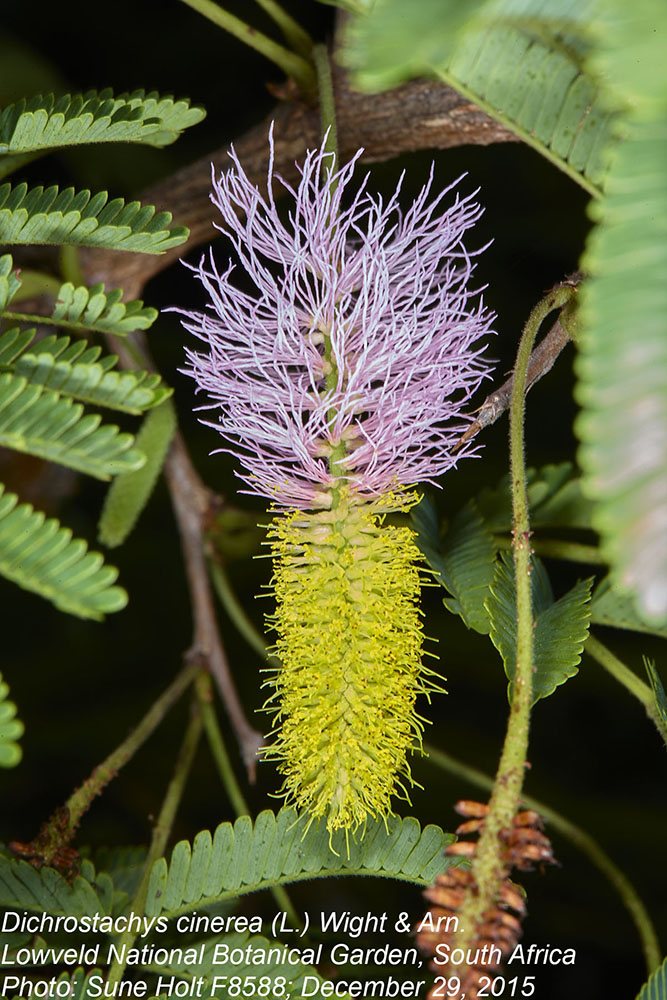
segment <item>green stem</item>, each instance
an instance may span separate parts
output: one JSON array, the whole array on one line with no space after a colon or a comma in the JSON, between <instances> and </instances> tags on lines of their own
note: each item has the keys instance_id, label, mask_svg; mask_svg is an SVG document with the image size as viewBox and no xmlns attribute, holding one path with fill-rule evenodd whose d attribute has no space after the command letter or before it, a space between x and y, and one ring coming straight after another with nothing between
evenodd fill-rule
<instances>
[{"instance_id":1,"label":"green stem","mask_svg":"<svg viewBox=\"0 0 667 1000\"><path fill-rule=\"evenodd\" d=\"M194 680L198 667L188 666L179 673L173 682L157 700L136 727L120 745L102 762L70 797L65 804L69 817L67 829L62 843L66 843L72 836L92 802L133 756L153 732L165 716L167 712Z\"/></svg>"},{"instance_id":2,"label":"green stem","mask_svg":"<svg viewBox=\"0 0 667 1000\"><path fill-rule=\"evenodd\" d=\"M277 24L286 40L293 50L307 59L311 56L313 42L310 36L295 19L288 14L276 0L255 0L258 4Z\"/></svg>"},{"instance_id":3,"label":"green stem","mask_svg":"<svg viewBox=\"0 0 667 1000\"><path fill-rule=\"evenodd\" d=\"M461 923L463 930L457 943L464 953L474 940L483 914L494 904L501 881L505 874L505 861L502 855L500 833L510 826L520 800L526 762L532 697L533 651L533 623L530 573L531 569L530 531L524 455L524 420L526 376L529 359L540 325L549 313L565 304L574 292L570 287L559 287L550 293L532 312L524 328L517 355L510 408L510 476L513 506L513 543L516 595L516 662L512 687L511 706L503 748L484 826L477 845L471 868L477 893L468 893L461 909Z\"/></svg>"},{"instance_id":4,"label":"green stem","mask_svg":"<svg viewBox=\"0 0 667 1000\"><path fill-rule=\"evenodd\" d=\"M253 649L264 659L269 663L278 661L268 653L266 643L251 621L237 597L231 585L223 565L215 557L208 560L209 569L216 593L229 618L240 634Z\"/></svg>"},{"instance_id":5,"label":"green stem","mask_svg":"<svg viewBox=\"0 0 667 1000\"><path fill-rule=\"evenodd\" d=\"M202 672L197 676L196 691L205 732L223 785L237 816L249 815L250 811L234 773L213 705L213 690L210 675ZM302 930L303 923L283 886L272 887L272 894L279 907L287 916L293 927Z\"/></svg>"},{"instance_id":6,"label":"green stem","mask_svg":"<svg viewBox=\"0 0 667 1000\"><path fill-rule=\"evenodd\" d=\"M606 853L592 836L554 810L535 798L522 794L521 801L525 806L538 812L556 830L579 849L608 880L618 893L637 929L649 974L659 965L661 956L660 946L655 929L648 912L637 892L621 870ZM474 786L489 791L494 788L494 780L487 774L449 755L430 745L424 744L424 751L433 764L467 781Z\"/></svg>"},{"instance_id":7,"label":"green stem","mask_svg":"<svg viewBox=\"0 0 667 1000\"><path fill-rule=\"evenodd\" d=\"M655 725L663 739L667 743L667 728L656 706L655 699L652 689L644 682L593 635L589 634L585 647L585 652L589 654L632 694L642 703L648 716Z\"/></svg>"},{"instance_id":8,"label":"green stem","mask_svg":"<svg viewBox=\"0 0 667 1000\"><path fill-rule=\"evenodd\" d=\"M542 539L532 538L532 549L535 554L549 558L559 559L591 565L606 565L607 561L598 547L564 540L552 539ZM499 549L506 550L513 548L513 541L505 536L495 535L494 540Z\"/></svg>"},{"instance_id":9,"label":"green stem","mask_svg":"<svg viewBox=\"0 0 667 1000\"><path fill-rule=\"evenodd\" d=\"M244 815L249 815L249 809L235 775L219 726L213 703L213 694L211 678L208 673L202 672L196 678L196 691L204 728L212 755L216 764L222 783L237 816Z\"/></svg>"},{"instance_id":10,"label":"green stem","mask_svg":"<svg viewBox=\"0 0 667 1000\"><path fill-rule=\"evenodd\" d=\"M219 6L211 0L180 0L202 15L231 34L236 38L263 55L275 64L289 77L293 78L304 97L311 98L316 92L316 80L312 65L306 59L284 47Z\"/></svg>"},{"instance_id":11,"label":"green stem","mask_svg":"<svg viewBox=\"0 0 667 1000\"><path fill-rule=\"evenodd\" d=\"M333 153L338 164L338 143L334 92L328 48L323 44L318 44L313 47L312 53L317 75L318 93L320 108L320 114L323 137L326 136L325 149L327 153ZM332 193L336 186L332 185Z\"/></svg>"},{"instance_id":12,"label":"green stem","mask_svg":"<svg viewBox=\"0 0 667 1000\"><path fill-rule=\"evenodd\" d=\"M334 90L328 50L324 44L314 45L312 53L317 75L321 125L325 151L334 155L334 167L338 166L338 144ZM328 369L325 379L325 390L330 393L338 388L339 374L332 349L330 333L323 329L324 345L324 356ZM338 463L345 457L347 449L344 440L332 447L328 462L330 475L338 480L345 475ZM339 506L341 499L341 489L339 485L331 489L331 506L333 510ZM335 408L330 408L327 414L328 423L332 426L337 416ZM337 182L334 176L330 182L331 196L335 191Z\"/></svg>"},{"instance_id":13,"label":"green stem","mask_svg":"<svg viewBox=\"0 0 667 1000\"><path fill-rule=\"evenodd\" d=\"M59 253L60 263L60 270L64 281L71 282L75 287L87 285L81 265L79 248L75 246L62 246Z\"/></svg>"},{"instance_id":14,"label":"green stem","mask_svg":"<svg viewBox=\"0 0 667 1000\"><path fill-rule=\"evenodd\" d=\"M129 908L130 912L140 915L144 914L151 871L154 863L164 855L175 817L195 755L202 729L202 719L196 701L193 706L193 713L186 729L172 778L167 789L160 812L153 831L151 843L146 860L141 881ZM117 960L111 965L107 981L112 984L119 982L122 977L126 963ZM126 931L121 935L118 945L119 952L124 947L131 948L137 935L135 931Z\"/></svg>"}]
</instances>

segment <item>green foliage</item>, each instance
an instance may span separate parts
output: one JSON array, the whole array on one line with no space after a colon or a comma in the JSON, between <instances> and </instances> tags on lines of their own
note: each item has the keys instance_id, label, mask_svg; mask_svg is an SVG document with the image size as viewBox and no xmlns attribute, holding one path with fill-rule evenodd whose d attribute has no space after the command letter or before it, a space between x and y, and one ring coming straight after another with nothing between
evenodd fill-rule
<instances>
[{"instance_id":1,"label":"green foliage","mask_svg":"<svg viewBox=\"0 0 667 1000\"><path fill-rule=\"evenodd\" d=\"M76 287L69 282L62 285L58 293L52 316L53 321L62 326L106 334L125 335L131 332L148 329L158 316L157 310L151 307L144 307L142 300L135 300L126 303L122 302L122 289L115 289L105 294L103 283L88 288L84 286Z\"/></svg>"},{"instance_id":2,"label":"green foliage","mask_svg":"<svg viewBox=\"0 0 667 1000\"><path fill-rule=\"evenodd\" d=\"M540 561L533 558L531 579L534 623L534 650L533 702L552 694L557 687L576 674L588 632L590 592L593 580L580 581L563 597L554 601L547 575ZM504 552L500 555L487 604L487 608L491 623L490 638L500 653L511 685L516 665L516 595L513 560L510 553Z\"/></svg>"},{"instance_id":3,"label":"green foliage","mask_svg":"<svg viewBox=\"0 0 667 1000\"><path fill-rule=\"evenodd\" d=\"M591 528L592 502L584 497L581 490L581 482L571 462L526 469L526 478L531 527L535 528L546 527ZM477 506L485 521L488 529L493 532L510 532L512 525L512 505L509 474L503 477L495 489L484 488L476 499Z\"/></svg>"},{"instance_id":4,"label":"green foliage","mask_svg":"<svg viewBox=\"0 0 667 1000\"><path fill-rule=\"evenodd\" d=\"M472 500L452 520L443 539L439 538L437 515L432 501L426 496L412 512L413 525L417 533L417 544L441 583L453 597L444 599L443 603L450 612L460 615L468 627L482 634L488 634L489 623L485 602L493 578L496 549L492 537Z\"/></svg>"},{"instance_id":5,"label":"green foliage","mask_svg":"<svg viewBox=\"0 0 667 1000\"><path fill-rule=\"evenodd\" d=\"M144 456L132 447L134 439L130 434L120 432L116 425L102 424L99 414L84 414L83 406L38 384L30 384L26 378L7 373L0 376L0 445L56 462L103 480L109 480L112 475L138 468L145 462Z\"/></svg>"},{"instance_id":6,"label":"green foliage","mask_svg":"<svg viewBox=\"0 0 667 1000\"><path fill-rule=\"evenodd\" d=\"M652 973L648 981L644 984L635 1000L667 1000L667 958L665 958L662 965Z\"/></svg>"},{"instance_id":7,"label":"green foliage","mask_svg":"<svg viewBox=\"0 0 667 1000\"><path fill-rule=\"evenodd\" d=\"M597 224L588 241L581 267L591 275L581 292L577 398L583 409L575 427L581 442L579 458L588 495L596 501L594 525L601 535L601 547L611 566L614 586L632 595L638 612L648 623L667 623L667 561L664 554L664 512L667 493L664 429L667 424L667 395L664 390L664 371L667 364L667 341L664 318L667 311L667 95L655 89L652 72L642 72L642 60L667 28L667 12L662 4L644 2L629 6L609 0L596 63L607 70L608 79L615 80L617 65L627 69L636 60L639 71L625 80L627 105L623 139L612 156L603 200L590 209ZM654 34L646 30L646 24L654 24ZM618 23L613 27L606 22L615 17ZM664 58L658 55L656 66L664 64ZM642 25L639 11L648 17Z\"/></svg>"},{"instance_id":8,"label":"green foliage","mask_svg":"<svg viewBox=\"0 0 667 1000\"><path fill-rule=\"evenodd\" d=\"M10 254L0 255L0 310L5 310L8 304L20 288L22 284L17 272L13 270L13 261Z\"/></svg>"},{"instance_id":9,"label":"green foliage","mask_svg":"<svg viewBox=\"0 0 667 1000\"><path fill-rule=\"evenodd\" d=\"M109 547L115 547L123 543L131 532L149 500L159 476L177 425L175 409L169 400L148 414L136 438L136 445L146 457L146 463L138 470L122 474L115 479L108 491L100 521L98 535L100 542Z\"/></svg>"},{"instance_id":10,"label":"green foliage","mask_svg":"<svg viewBox=\"0 0 667 1000\"><path fill-rule=\"evenodd\" d=\"M104 873L96 874L90 862L83 862L81 873L69 882L55 869L43 867L38 871L29 863L0 855L0 906L24 909L33 912L46 912L54 915L91 916L98 913L109 915L117 911L113 909L114 895L113 884L109 876Z\"/></svg>"},{"instance_id":11,"label":"green foliage","mask_svg":"<svg viewBox=\"0 0 667 1000\"><path fill-rule=\"evenodd\" d=\"M44 513L34 510L30 504L18 504L17 495L5 492L0 483L0 573L20 586L49 600L62 610L80 617L102 620L104 613L120 610L127 602L127 595L121 588L113 585L117 577L117 569L104 565L102 556L95 552L88 552L86 541L72 538L70 529L61 527L57 519L46 519Z\"/></svg>"},{"instance_id":12,"label":"green foliage","mask_svg":"<svg viewBox=\"0 0 667 1000\"><path fill-rule=\"evenodd\" d=\"M0 672L0 767L9 768L16 766L20 762L22 755L22 750L17 741L23 735L24 729L23 723L16 716L16 705L8 700L9 686L4 682Z\"/></svg>"},{"instance_id":13,"label":"green foliage","mask_svg":"<svg viewBox=\"0 0 667 1000\"><path fill-rule=\"evenodd\" d=\"M614 589L608 576L601 581L594 591L591 604L591 623L653 634L667 639L667 625L653 625L645 622L637 613L634 602L630 596Z\"/></svg>"},{"instance_id":14,"label":"green foliage","mask_svg":"<svg viewBox=\"0 0 667 1000\"><path fill-rule=\"evenodd\" d=\"M664 726L664 731L667 731L667 695L654 663L646 657L644 657L644 664L654 695L656 711Z\"/></svg>"},{"instance_id":15,"label":"green foliage","mask_svg":"<svg viewBox=\"0 0 667 1000\"><path fill-rule=\"evenodd\" d=\"M437 75L546 156L588 190L595 192L602 183L606 165L603 154L612 137L613 117L593 78L582 70L582 51L586 51L585 34L591 6L575 0L526 0L518 11L514 0L479 0L463 5L453 0L418 0L410 6L410 17L406 17L404 0L383 0L366 15L354 19L346 34L345 60L356 72L355 81L363 89L382 90L424 73Z\"/></svg>"},{"instance_id":16,"label":"green foliage","mask_svg":"<svg viewBox=\"0 0 667 1000\"><path fill-rule=\"evenodd\" d=\"M77 340L71 343L70 338L50 336L32 344L35 333L34 329L22 331L14 327L0 337L0 368L25 378L28 383L42 386L60 394L88 403L134 414L138 414L158 405L173 392L164 385L159 375L142 371L113 372L118 359L116 355L103 355L100 346L88 347L86 340Z\"/></svg>"},{"instance_id":17,"label":"green foliage","mask_svg":"<svg viewBox=\"0 0 667 1000\"><path fill-rule=\"evenodd\" d=\"M8 183L0 186L0 242L7 244L43 244L84 246L149 253L161 253L184 242L189 232L183 227L166 228L171 220L171 212L155 212L154 206L143 206L137 201L126 203L121 197L109 201L107 192L100 192L92 196L89 190L75 192L74 187L59 191L58 186L29 188L25 182L14 187Z\"/></svg>"},{"instance_id":18,"label":"green foliage","mask_svg":"<svg viewBox=\"0 0 667 1000\"><path fill-rule=\"evenodd\" d=\"M39 94L7 106L0 113L0 155L40 151L87 143L116 142L138 142L163 147L174 142L184 129L201 121L206 116L203 108L191 108L188 100L174 100L172 96L161 97L155 91L147 94L142 90L116 96L108 88L98 92L93 90L80 94L58 96Z\"/></svg>"},{"instance_id":19,"label":"green foliage","mask_svg":"<svg viewBox=\"0 0 667 1000\"><path fill-rule=\"evenodd\" d=\"M432 824L422 830L416 819L392 816L386 821L370 821L358 840L347 845L343 830L330 836L324 824L309 826L308 816L298 816L293 808L284 808L277 815L267 810L259 814L254 822L247 816L239 818L234 825L222 823L213 836L207 831L200 832L192 843L181 841L173 849L170 862L160 858L152 868L146 902L146 914L172 916L228 898L286 883L347 873L388 877L428 885L453 862L443 854L443 849L453 838Z\"/></svg>"},{"instance_id":20,"label":"green foliage","mask_svg":"<svg viewBox=\"0 0 667 1000\"><path fill-rule=\"evenodd\" d=\"M148 916L172 916L240 895L286 883L343 874L360 874L394 878L420 885L430 885L438 874L459 860L443 856L443 850L455 837L430 824L422 829L416 819L395 817L368 824L364 836L347 847L343 833L334 835L332 845L325 827L308 827L308 817L298 817L294 809L284 808L277 814L264 810L254 821L246 815L233 824L222 822L213 835L208 831L199 832L192 845L183 840L174 847L169 864L162 857L152 867L145 911ZM38 871L26 862L0 855L0 905L40 912L74 914L117 913L127 901L127 895L113 886L119 868L123 871L123 861L109 872L96 872L92 862L85 860L80 875L70 883L54 869L44 867Z\"/></svg>"}]
</instances>

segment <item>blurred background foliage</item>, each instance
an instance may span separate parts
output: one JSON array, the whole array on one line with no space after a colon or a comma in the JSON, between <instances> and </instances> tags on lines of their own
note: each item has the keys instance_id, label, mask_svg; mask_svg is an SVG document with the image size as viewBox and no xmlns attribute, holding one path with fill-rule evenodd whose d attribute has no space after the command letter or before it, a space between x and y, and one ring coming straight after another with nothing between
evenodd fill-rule
<instances>
[{"instance_id":1,"label":"blurred background foliage","mask_svg":"<svg viewBox=\"0 0 667 1000\"><path fill-rule=\"evenodd\" d=\"M30 840L43 820L127 733L173 676L190 641L191 618L175 524L163 483L127 546L112 553L130 597L129 608L98 625L60 614L45 602L0 579L1 668L26 727L21 767L3 774L0 839ZM221 147L267 116L276 101L265 85L281 77L266 61L178 4L70 0L65 4L0 2L0 105L41 90L71 91L112 86L117 93L141 87L188 98L207 107L207 119L166 150L138 147L87 148L42 159L23 172L27 179L44 184L68 182L127 196L207 152ZM526 789L593 834L635 884L659 928L667 928L667 904L663 882L667 761L658 736L637 703L586 655L578 676L535 709ZM521 325L543 292L576 268L587 231L586 193L527 146L508 144L417 154L371 167L372 186L388 192L406 167L405 199L420 187L434 158L437 187L466 172L463 190L479 189L486 212L475 233L478 245L494 240L479 262L477 275L488 303L498 314L495 352L501 377L512 366ZM529 912L525 941L577 949L576 969L546 968L538 977L540 1000L631 996L646 977L636 933L614 892L584 858L556 836L553 843L563 869L525 877ZM506 682L500 659L490 643L441 609L441 593L435 588L425 590L426 630L438 643L449 695L433 700L426 738L450 754L493 774L507 715ZM78 842L93 845L144 843L171 771L187 708L183 701L85 817ZM24 498L66 518L76 533L93 540L105 487L17 456L0 456L4 482ZM232 499L237 485L231 458L206 455L218 443L213 432L196 423L191 382L177 372L183 361L183 334L175 315L163 315L150 334L151 347L166 380L174 385L181 426L206 483ZM529 466L562 461L574 456L571 346L528 397L527 454ZM443 516L449 516L484 485L494 485L508 468L505 419L485 432L482 457L447 475L436 498ZM203 743L174 832L180 839L234 817ZM338 880L319 885L329 905L356 910L408 909L416 919L422 906L418 891L387 882ZM416 759L413 775L426 788L413 793L414 815L452 830L456 821L451 805L461 797L479 797L475 788ZM223 636L248 711L263 704L261 663L221 613ZM178 265L151 282L144 294L147 305L201 308L200 286ZM260 627L264 602L254 599L268 579L269 563L246 556L230 560L229 573L245 608ZM642 652L659 658L658 640L602 629L599 635L639 673ZM293 1L288 9L320 40L332 32L333 10L309 0ZM266 807L278 786L272 766L262 765L256 787L247 791L253 811ZM573 585L578 575L560 564L549 563L557 595ZM258 7L238 1L226 7L271 32ZM320 908L306 882L291 891L298 906ZM261 505L246 497L233 501L260 516ZM229 734L238 773L244 776Z\"/></svg>"}]
</instances>

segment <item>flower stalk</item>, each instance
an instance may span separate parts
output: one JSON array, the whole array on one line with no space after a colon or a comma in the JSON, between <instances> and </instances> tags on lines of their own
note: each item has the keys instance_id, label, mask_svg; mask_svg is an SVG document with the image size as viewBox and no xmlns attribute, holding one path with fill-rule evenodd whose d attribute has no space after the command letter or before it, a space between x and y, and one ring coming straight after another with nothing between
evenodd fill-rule
<instances>
[{"instance_id":1,"label":"flower stalk","mask_svg":"<svg viewBox=\"0 0 667 1000\"><path fill-rule=\"evenodd\" d=\"M516 588L516 661L510 711L503 748L485 822L476 848L472 869L475 893L467 893L461 912L462 931L457 940L457 946L465 952L474 939L484 915L494 904L501 884L506 875L500 832L510 829L520 803L527 757L531 707L533 698L533 624L531 582L531 554L529 511L526 483L524 445L524 427L526 372L533 345L542 322L551 311L565 306L575 292L568 286L559 286L534 308L524 328L519 347L514 371L510 412L510 475L513 511L513 548Z\"/></svg>"}]
</instances>

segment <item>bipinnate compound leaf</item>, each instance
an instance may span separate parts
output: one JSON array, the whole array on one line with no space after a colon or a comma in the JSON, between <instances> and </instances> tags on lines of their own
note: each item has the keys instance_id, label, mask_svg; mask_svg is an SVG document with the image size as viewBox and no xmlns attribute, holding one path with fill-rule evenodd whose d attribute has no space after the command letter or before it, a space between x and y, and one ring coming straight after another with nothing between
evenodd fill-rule
<instances>
[{"instance_id":1,"label":"bipinnate compound leaf","mask_svg":"<svg viewBox=\"0 0 667 1000\"><path fill-rule=\"evenodd\" d=\"M656 711L663 724L663 733L667 731L667 695L657 670L654 662L644 656L644 664L653 692Z\"/></svg>"},{"instance_id":2,"label":"bipinnate compound leaf","mask_svg":"<svg viewBox=\"0 0 667 1000\"><path fill-rule=\"evenodd\" d=\"M591 527L593 503L582 494L581 480L572 463L566 462L526 470L526 481L531 524L532 528L549 527L587 529ZM505 475L495 489L485 488L478 495L475 502L489 530L493 532L510 532L512 525L512 502L509 475Z\"/></svg>"},{"instance_id":3,"label":"bipinnate compound leaf","mask_svg":"<svg viewBox=\"0 0 667 1000\"><path fill-rule=\"evenodd\" d=\"M665 958L661 966L653 972L638 994L636 1000L667 1000L667 958Z\"/></svg>"},{"instance_id":4,"label":"bipinnate compound leaf","mask_svg":"<svg viewBox=\"0 0 667 1000\"><path fill-rule=\"evenodd\" d=\"M451 521L443 538L439 537L437 514L431 499L426 496L411 512L413 526L417 532L417 543L440 583L453 595L442 602L450 612L460 615L467 627L486 635L490 628L485 603L494 574L494 563L496 550L493 539L477 509L474 502L470 501Z\"/></svg>"},{"instance_id":5,"label":"bipinnate compound leaf","mask_svg":"<svg viewBox=\"0 0 667 1000\"><path fill-rule=\"evenodd\" d=\"M413 0L406 18L404 0L382 0L365 15L353 18L345 34L342 58L352 68L356 85L362 90L383 90L422 74L435 75L496 118L593 194L599 191L606 169L605 151L613 137L614 118L594 76L583 71L583 56L589 48L588 26L592 13L590 0L525 0L518 9L515 0L485 0L462 4L455 0Z\"/></svg>"},{"instance_id":6,"label":"bipinnate compound leaf","mask_svg":"<svg viewBox=\"0 0 667 1000\"><path fill-rule=\"evenodd\" d=\"M0 336L0 368L24 377L27 383L42 386L75 400L132 414L139 414L158 405L172 393L157 374L140 371L113 371L118 361L117 355L103 355L100 346L89 347L86 340L76 340L72 343L69 337L48 336L34 343L35 328L24 330L15 327Z\"/></svg>"},{"instance_id":7,"label":"bipinnate compound leaf","mask_svg":"<svg viewBox=\"0 0 667 1000\"><path fill-rule=\"evenodd\" d=\"M146 904L147 916L173 916L232 897L282 884L320 877L347 874L371 875L395 878L421 885L428 885L453 862L444 856L443 849L453 838L436 826L428 825L423 830L416 819L391 816L386 820L369 821L362 836L347 845L344 831L329 834L324 823L317 826L291 808L284 808L276 815L268 809L259 814L254 822L248 817L240 817L234 824L222 823L213 833L201 831L192 842L182 841L175 845L169 862L164 858L156 861L151 871Z\"/></svg>"},{"instance_id":8,"label":"bipinnate compound leaf","mask_svg":"<svg viewBox=\"0 0 667 1000\"><path fill-rule=\"evenodd\" d=\"M83 405L38 384L32 384L24 377L8 373L0 376L0 445L50 460L105 481L118 473L139 468L145 462L145 456L133 447L134 439L131 434L121 433L116 425L102 424L99 414L84 414Z\"/></svg>"},{"instance_id":9,"label":"bipinnate compound leaf","mask_svg":"<svg viewBox=\"0 0 667 1000\"><path fill-rule=\"evenodd\" d=\"M112 483L107 494L99 523L98 536L100 543L112 548L123 543L133 529L150 498L161 470L177 425L175 409L169 399L147 415L135 439L136 445L146 457L146 462L140 469L117 476Z\"/></svg>"},{"instance_id":10,"label":"bipinnate compound leaf","mask_svg":"<svg viewBox=\"0 0 667 1000\"><path fill-rule=\"evenodd\" d=\"M531 578L534 626L533 675L533 703L553 693L557 687L576 674L588 633L592 579L579 582L558 601L554 601L546 571L539 560L533 558ZM490 638L502 657L506 674L510 682L510 693L516 665L516 596L514 564L511 553L502 552L497 562L496 571L487 602L487 609L491 623Z\"/></svg>"},{"instance_id":11,"label":"bipinnate compound leaf","mask_svg":"<svg viewBox=\"0 0 667 1000\"><path fill-rule=\"evenodd\" d=\"M667 638L667 624L663 625L647 623L637 612L635 604L631 596L626 593L620 592L613 587L609 577L605 577L596 588L593 594L591 602L591 623L652 634Z\"/></svg>"},{"instance_id":12,"label":"bipinnate compound leaf","mask_svg":"<svg viewBox=\"0 0 667 1000\"><path fill-rule=\"evenodd\" d=\"M28 504L19 504L16 494L6 492L0 483L0 573L20 586L49 600L59 609L83 618L102 619L104 615L121 609L127 604L127 596L124 590L114 584L118 574L114 567L106 566L100 553L88 552L87 543L82 539L72 539L72 531L61 526L57 519L47 519L43 513L35 510Z\"/></svg>"},{"instance_id":13,"label":"bipinnate compound leaf","mask_svg":"<svg viewBox=\"0 0 667 1000\"><path fill-rule=\"evenodd\" d=\"M0 673L0 767L9 768L16 766L20 762L22 755L22 751L18 742L24 731L23 723L16 717L17 710L15 704L8 699L9 687L7 683L3 681L2 673Z\"/></svg>"},{"instance_id":14,"label":"bipinnate compound leaf","mask_svg":"<svg viewBox=\"0 0 667 1000\"><path fill-rule=\"evenodd\" d=\"M0 244L38 244L84 246L157 254L179 245L187 239L188 231L183 227L168 228L172 215L167 212L156 212L153 206L144 206L138 201L126 203L121 197L109 201L107 192L99 192L93 195L88 189L77 192L72 187L60 191L57 186L29 188L24 182L15 186L8 183L0 186Z\"/></svg>"}]
</instances>

